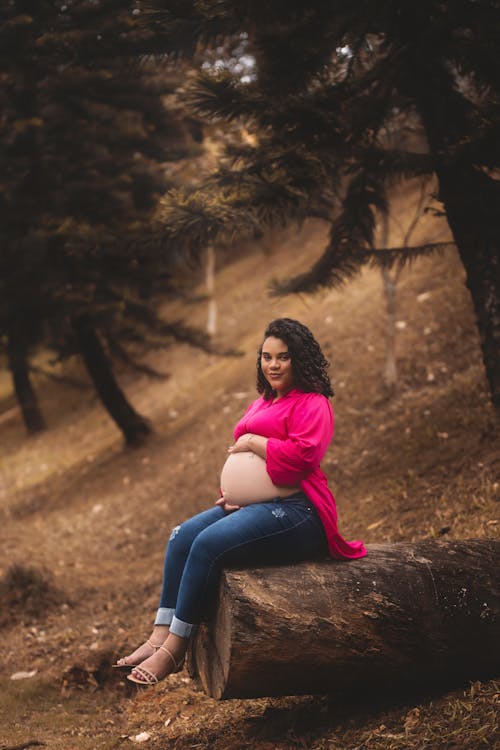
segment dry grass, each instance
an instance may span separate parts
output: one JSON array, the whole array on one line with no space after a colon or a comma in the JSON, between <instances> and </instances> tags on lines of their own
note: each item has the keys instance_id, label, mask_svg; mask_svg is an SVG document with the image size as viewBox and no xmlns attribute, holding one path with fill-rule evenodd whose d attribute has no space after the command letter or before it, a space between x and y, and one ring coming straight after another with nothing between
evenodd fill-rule
<instances>
[{"instance_id":1,"label":"dry grass","mask_svg":"<svg viewBox=\"0 0 500 750\"><path fill-rule=\"evenodd\" d=\"M62 593L53 585L53 578L50 573L32 566L27 566L20 564L14 564L9 567L0 583L0 628L4 628L20 622L24 623L43 618L48 610L62 602Z\"/></svg>"},{"instance_id":2,"label":"dry grass","mask_svg":"<svg viewBox=\"0 0 500 750\"><path fill-rule=\"evenodd\" d=\"M168 747L177 750L192 748L209 748L213 750L290 750L306 748L310 750L430 750L445 748L452 750L476 750L497 748L500 740L498 718L500 686L495 680L487 683L476 682L465 688L454 690L443 696L429 688L427 695L365 696L346 702L326 696L240 701L217 702L187 690L182 678L176 680L168 692L141 694L131 707L129 729L132 737L146 730L151 737L152 748Z\"/></svg>"}]
</instances>

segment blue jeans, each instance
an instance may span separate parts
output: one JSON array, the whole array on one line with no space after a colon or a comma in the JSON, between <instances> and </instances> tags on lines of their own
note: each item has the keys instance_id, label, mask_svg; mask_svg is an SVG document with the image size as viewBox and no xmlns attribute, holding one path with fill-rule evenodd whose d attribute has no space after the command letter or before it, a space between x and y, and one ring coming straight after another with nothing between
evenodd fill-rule
<instances>
[{"instance_id":1,"label":"blue jeans","mask_svg":"<svg viewBox=\"0 0 500 750\"><path fill-rule=\"evenodd\" d=\"M204 608L216 589L222 567L228 565L247 565L256 566L269 563L291 563L327 554L327 543L322 524L313 505L301 491L287 498L249 505L229 513L216 506L193 517L174 529L168 543L165 557L163 585L155 625L169 625L171 633L187 638L191 635L200 621Z\"/></svg>"}]
</instances>

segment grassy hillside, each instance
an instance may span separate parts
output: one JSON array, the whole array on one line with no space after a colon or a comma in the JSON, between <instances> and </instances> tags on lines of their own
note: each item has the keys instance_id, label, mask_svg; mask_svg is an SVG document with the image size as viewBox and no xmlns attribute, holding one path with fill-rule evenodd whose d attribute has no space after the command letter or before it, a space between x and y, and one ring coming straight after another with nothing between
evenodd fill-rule
<instances>
[{"instance_id":1,"label":"grassy hillside","mask_svg":"<svg viewBox=\"0 0 500 750\"><path fill-rule=\"evenodd\" d=\"M366 542L498 536L499 453L498 424L490 404L471 306L460 264L453 252L420 261L402 274L398 288L398 359L400 377L397 395L388 401L381 386L384 345L384 303L379 271L367 270L343 290L327 291L315 296L272 299L266 292L271 279L302 270L319 253L327 231L319 221L278 233L261 248L224 267L216 277L219 312L218 344L241 351L241 357L221 358L178 345L152 355L150 362L171 376L162 382L124 372L120 379L135 406L154 421L155 435L147 445L134 451L124 449L118 433L89 388L76 389L37 377L37 385L50 430L27 440L5 375L0 378L0 502L3 587L0 591L3 690L0 700L0 747L37 740L54 749L115 748L144 731L151 735L146 747L240 749L302 748L340 750L423 748L494 748L499 736L495 721L499 690L495 682L462 685L443 695L402 696L396 704L380 699L345 705L326 697L233 701L219 704L203 695L182 673L153 690L139 693L109 668L114 658L146 636L156 604L165 542L173 525L213 502L232 426L255 392L255 355L265 324L274 317L292 316L310 326L331 360L335 395L336 435L323 464L337 498L342 531L347 538L363 538ZM201 301L186 308L192 323L204 324L207 304ZM69 363L72 377L86 381L77 363ZM18 578L7 575L13 563L24 566ZM19 671L36 672L28 679L10 680Z\"/></svg>"}]
</instances>

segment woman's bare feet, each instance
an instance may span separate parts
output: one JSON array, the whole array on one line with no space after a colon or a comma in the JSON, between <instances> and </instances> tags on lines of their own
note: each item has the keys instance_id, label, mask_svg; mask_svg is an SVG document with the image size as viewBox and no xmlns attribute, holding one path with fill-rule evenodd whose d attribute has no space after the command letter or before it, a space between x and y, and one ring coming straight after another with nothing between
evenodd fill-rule
<instances>
[{"instance_id":1,"label":"woman's bare feet","mask_svg":"<svg viewBox=\"0 0 500 750\"><path fill-rule=\"evenodd\" d=\"M159 648L165 641L169 633L169 626L155 626L149 639L140 646L134 651L125 657L118 659L115 666L120 667L132 667L137 666L157 652Z\"/></svg>"},{"instance_id":2,"label":"woman's bare feet","mask_svg":"<svg viewBox=\"0 0 500 750\"><path fill-rule=\"evenodd\" d=\"M188 640L180 637L173 634L169 634L161 648L142 662L138 667L133 669L129 678L134 682L147 685L156 683L171 674L180 670L187 648Z\"/></svg>"}]
</instances>

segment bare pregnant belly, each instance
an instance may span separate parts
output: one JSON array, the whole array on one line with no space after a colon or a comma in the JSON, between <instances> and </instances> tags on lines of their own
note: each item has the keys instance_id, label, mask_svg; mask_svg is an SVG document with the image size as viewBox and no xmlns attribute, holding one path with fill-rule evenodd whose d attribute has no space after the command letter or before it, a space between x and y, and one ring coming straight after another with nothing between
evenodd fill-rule
<instances>
[{"instance_id":1,"label":"bare pregnant belly","mask_svg":"<svg viewBox=\"0 0 500 750\"><path fill-rule=\"evenodd\" d=\"M221 488L232 502L238 505L245 505L268 500L278 497L286 497L298 491L299 487L279 487L274 485L266 469L266 463L264 459L249 450L229 455L222 469L220 480Z\"/></svg>"}]
</instances>

